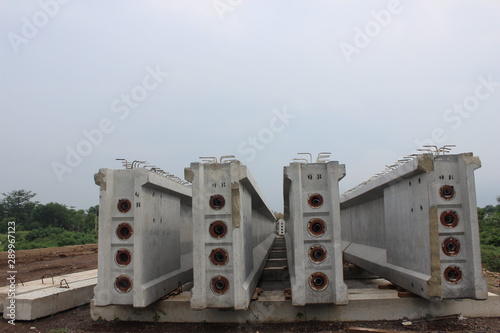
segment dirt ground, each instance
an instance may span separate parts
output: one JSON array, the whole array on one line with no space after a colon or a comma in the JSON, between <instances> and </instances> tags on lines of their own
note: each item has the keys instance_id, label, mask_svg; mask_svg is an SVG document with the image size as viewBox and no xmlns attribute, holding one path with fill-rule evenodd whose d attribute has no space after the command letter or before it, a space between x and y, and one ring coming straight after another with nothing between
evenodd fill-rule
<instances>
[{"instance_id":1,"label":"dirt ground","mask_svg":"<svg viewBox=\"0 0 500 333\"><path fill-rule=\"evenodd\" d=\"M18 283L40 279L45 276L68 274L97 268L97 244L89 244L85 245L79 245L56 248L50 248L16 251L16 266ZM0 253L0 272L7 272L7 252L4 251ZM6 279L0 279L0 286L8 285Z\"/></svg>"},{"instance_id":2,"label":"dirt ground","mask_svg":"<svg viewBox=\"0 0 500 333\"><path fill-rule=\"evenodd\" d=\"M176 333L199 332L215 333L236 332L273 332L349 332L349 328L359 327L407 332L500 332L500 318L455 318L438 320L432 319L415 321L409 326L404 326L401 321L355 322L303 322L276 324L216 324L200 323L192 324L121 322L91 321L89 305L83 306L30 322L21 322L17 321L15 326L10 325L4 320L0 320L0 332L11 333L17 332L46 333L131 332L147 333L151 332L172 332ZM18 272L18 276L23 282L38 279L49 274L56 275L72 273L97 268L97 244L92 244L55 248L40 249L20 251L16 251L16 268ZM500 273L484 271L484 275L487 279L490 291L500 294ZM0 252L0 272L7 272L7 261L6 252ZM5 279L0 279L0 287L7 284Z\"/></svg>"}]
</instances>

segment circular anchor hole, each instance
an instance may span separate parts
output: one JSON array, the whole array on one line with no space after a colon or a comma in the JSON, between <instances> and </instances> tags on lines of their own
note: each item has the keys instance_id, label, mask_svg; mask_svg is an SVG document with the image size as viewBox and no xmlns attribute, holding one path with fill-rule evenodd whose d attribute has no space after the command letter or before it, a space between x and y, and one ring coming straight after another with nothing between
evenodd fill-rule
<instances>
[{"instance_id":1,"label":"circular anchor hole","mask_svg":"<svg viewBox=\"0 0 500 333\"><path fill-rule=\"evenodd\" d=\"M210 255L209 258L212 264L216 266L223 266L227 264L228 262L228 254L226 250L222 248L217 248L212 250Z\"/></svg>"},{"instance_id":2,"label":"circular anchor hole","mask_svg":"<svg viewBox=\"0 0 500 333\"><path fill-rule=\"evenodd\" d=\"M222 221L215 221L211 223L209 227L209 232L212 237L215 238L219 239L225 237L225 236L227 232L227 225Z\"/></svg>"},{"instance_id":3,"label":"circular anchor hole","mask_svg":"<svg viewBox=\"0 0 500 333\"><path fill-rule=\"evenodd\" d=\"M327 252L325 248L323 246L319 245L315 245L310 247L309 252L309 258L312 262L317 264L321 263L325 261L327 256Z\"/></svg>"},{"instance_id":4,"label":"circular anchor hole","mask_svg":"<svg viewBox=\"0 0 500 333\"><path fill-rule=\"evenodd\" d=\"M315 219L311 219L308 223L308 232L313 236L318 237L324 235L326 231L326 224L324 220L317 218L313 218Z\"/></svg>"},{"instance_id":5,"label":"circular anchor hole","mask_svg":"<svg viewBox=\"0 0 500 333\"><path fill-rule=\"evenodd\" d=\"M444 277L447 282L453 284L458 284L462 279L462 272L460 268L456 266L449 266L445 269L444 273Z\"/></svg>"},{"instance_id":6,"label":"circular anchor hole","mask_svg":"<svg viewBox=\"0 0 500 333\"><path fill-rule=\"evenodd\" d=\"M132 205L131 204L130 200L126 199L120 199L118 202L117 207L120 212L124 213L128 212L131 208Z\"/></svg>"},{"instance_id":7,"label":"circular anchor hole","mask_svg":"<svg viewBox=\"0 0 500 333\"><path fill-rule=\"evenodd\" d=\"M129 276L123 275L119 275L115 280L115 287L117 290L118 291L122 293L126 293L130 291L132 288L132 281Z\"/></svg>"},{"instance_id":8,"label":"circular anchor hole","mask_svg":"<svg viewBox=\"0 0 500 333\"><path fill-rule=\"evenodd\" d=\"M124 240L128 239L132 236L133 232L133 229L131 225L127 223L122 223L118 225L116 232L118 238Z\"/></svg>"},{"instance_id":9,"label":"circular anchor hole","mask_svg":"<svg viewBox=\"0 0 500 333\"><path fill-rule=\"evenodd\" d=\"M318 194L313 194L309 196L308 201L309 206L313 208L317 208L323 205L323 199L322 195Z\"/></svg>"},{"instance_id":10,"label":"circular anchor hole","mask_svg":"<svg viewBox=\"0 0 500 333\"><path fill-rule=\"evenodd\" d=\"M212 277L210 285L212 292L213 292L217 295L222 295L226 293L228 291L229 287L229 283L228 279L223 276L219 276Z\"/></svg>"},{"instance_id":11,"label":"circular anchor hole","mask_svg":"<svg viewBox=\"0 0 500 333\"><path fill-rule=\"evenodd\" d=\"M209 203L211 208L215 210L219 210L222 209L225 205L225 200L223 196L221 195L214 195L210 197L210 199Z\"/></svg>"},{"instance_id":12,"label":"circular anchor hole","mask_svg":"<svg viewBox=\"0 0 500 333\"><path fill-rule=\"evenodd\" d=\"M116 263L121 266L125 266L131 263L131 253L126 249L121 249L116 252L115 259Z\"/></svg>"},{"instance_id":13,"label":"circular anchor hole","mask_svg":"<svg viewBox=\"0 0 500 333\"><path fill-rule=\"evenodd\" d=\"M316 291L321 291L325 290L328 286L329 283L328 278L324 273L319 272L315 272L310 276L309 280L309 284L312 289Z\"/></svg>"},{"instance_id":14,"label":"circular anchor hole","mask_svg":"<svg viewBox=\"0 0 500 333\"><path fill-rule=\"evenodd\" d=\"M454 198L455 196L455 191L453 186L449 185L443 185L440 189L440 195L443 199L448 200L450 200Z\"/></svg>"},{"instance_id":15,"label":"circular anchor hole","mask_svg":"<svg viewBox=\"0 0 500 333\"><path fill-rule=\"evenodd\" d=\"M442 244L442 249L444 253L448 256L457 256L460 250L460 242L457 238L453 237L449 237L444 240Z\"/></svg>"},{"instance_id":16,"label":"circular anchor hole","mask_svg":"<svg viewBox=\"0 0 500 333\"><path fill-rule=\"evenodd\" d=\"M453 228L457 226L459 219L457 212L453 210L446 210L441 213L440 217L440 221L443 226L447 228Z\"/></svg>"}]
</instances>

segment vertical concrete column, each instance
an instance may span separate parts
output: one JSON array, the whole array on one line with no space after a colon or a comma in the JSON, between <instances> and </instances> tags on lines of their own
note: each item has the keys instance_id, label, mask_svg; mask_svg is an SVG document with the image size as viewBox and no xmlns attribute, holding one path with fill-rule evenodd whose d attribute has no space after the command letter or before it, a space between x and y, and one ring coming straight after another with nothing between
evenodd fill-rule
<instances>
[{"instance_id":1,"label":"vertical concrete column","mask_svg":"<svg viewBox=\"0 0 500 333\"><path fill-rule=\"evenodd\" d=\"M142 168L121 170L101 169L95 176L95 183L100 186L98 280L95 290L94 302L98 306L113 304L125 304L137 307L144 307L177 288L179 283L186 283L192 279L192 228L191 205L191 189L158 174Z\"/></svg>"},{"instance_id":2,"label":"vertical concrete column","mask_svg":"<svg viewBox=\"0 0 500 333\"><path fill-rule=\"evenodd\" d=\"M430 300L439 300L443 298L470 298L483 299L487 297L486 283L482 276L481 267L474 180L474 170L480 167L480 161L470 153L465 154L432 156L427 153L363 184L341 196L344 252L345 259L402 287Z\"/></svg>"},{"instance_id":3,"label":"vertical concrete column","mask_svg":"<svg viewBox=\"0 0 500 333\"><path fill-rule=\"evenodd\" d=\"M292 304L301 306L306 304L321 303L348 304L347 288L343 279L343 270L341 240L341 230L338 183L345 175L345 166L333 161L326 163L292 163L284 169L284 197L286 229L286 243L292 290Z\"/></svg>"},{"instance_id":4,"label":"vertical concrete column","mask_svg":"<svg viewBox=\"0 0 500 333\"><path fill-rule=\"evenodd\" d=\"M193 183L193 197L194 285L191 298L191 309L215 308L225 308L246 309L257 284L274 238L274 215L265 202L255 182L245 166L238 161L227 163L214 163L210 164L192 163L190 167L185 169L185 178Z\"/></svg>"}]
</instances>

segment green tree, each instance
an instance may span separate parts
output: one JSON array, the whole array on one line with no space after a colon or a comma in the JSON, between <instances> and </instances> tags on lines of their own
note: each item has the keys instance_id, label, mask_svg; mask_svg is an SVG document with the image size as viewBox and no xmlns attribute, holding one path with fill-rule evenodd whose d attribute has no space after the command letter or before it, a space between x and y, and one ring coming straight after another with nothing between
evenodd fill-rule
<instances>
[{"instance_id":1,"label":"green tree","mask_svg":"<svg viewBox=\"0 0 500 333\"><path fill-rule=\"evenodd\" d=\"M6 216L6 211L5 206L2 201L1 203L0 201L0 220L3 220Z\"/></svg>"},{"instance_id":2,"label":"green tree","mask_svg":"<svg viewBox=\"0 0 500 333\"><path fill-rule=\"evenodd\" d=\"M32 220L32 215L38 203L30 200L37 195L31 191L21 190L15 190L8 193L1 193L4 197L2 201L5 217L13 217L16 223L17 229L28 228Z\"/></svg>"},{"instance_id":3,"label":"green tree","mask_svg":"<svg viewBox=\"0 0 500 333\"><path fill-rule=\"evenodd\" d=\"M61 227L67 230L69 230L71 226L70 213L66 206L58 203L51 202L45 205L41 205L37 206L33 214L34 220L39 223L40 223L41 227L47 227L52 226L57 227Z\"/></svg>"},{"instance_id":4,"label":"green tree","mask_svg":"<svg viewBox=\"0 0 500 333\"><path fill-rule=\"evenodd\" d=\"M84 232L88 233L93 231L97 231L97 225L98 217L93 213L89 213L86 215L84 227L82 230L82 232Z\"/></svg>"},{"instance_id":5,"label":"green tree","mask_svg":"<svg viewBox=\"0 0 500 333\"><path fill-rule=\"evenodd\" d=\"M68 210L69 220L69 226L71 231L75 231L79 232L83 231L83 229L85 225L85 221L86 215L84 210Z\"/></svg>"},{"instance_id":6,"label":"green tree","mask_svg":"<svg viewBox=\"0 0 500 333\"><path fill-rule=\"evenodd\" d=\"M97 206L92 206L87 209L87 214L93 213L94 215L98 217L99 215L99 205L95 205Z\"/></svg>"}]
</instances>

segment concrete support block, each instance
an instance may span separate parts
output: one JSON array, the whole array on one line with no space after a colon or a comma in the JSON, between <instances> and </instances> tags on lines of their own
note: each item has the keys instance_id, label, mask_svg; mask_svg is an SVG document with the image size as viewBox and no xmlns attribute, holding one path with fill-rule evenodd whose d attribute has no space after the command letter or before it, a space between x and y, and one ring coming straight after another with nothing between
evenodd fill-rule
<instances>
[{"instance_id":1,"label":"concrete support block","mask_svg":"<svg viewBox=\"0 0 500 333\"><path fill-rule=\"evenodd\" d=\"M193 163L185 171L185 178L193 183L193 225L194 283L191 300L191 308L200 310L207 307L222 308L247 309L249 303L265 264L270 248L275 237L275 217L265 202L255 182L246 167L238 161L227 163L217 163L209 164Z\"/></svg>"},{"instance_id":2,"label":"concrete support block","mask_svg":"<svg viewBox=\"0 0 500 333\"><path fill-rule=\"evenodd\" d=\"M9 315L15 314L16 320L32 320L54 314L58 312L63 311L88 303L93 298L94 294L93 290L97 282L97 269L81 272L68 274L30 281L27 281L21 284L17 284L15 290L15 296L13 299L15 307L11 306L11 299L7 297L11 294L10 286L0 287L0 310L3 314L4 318L10 320Z\"/></svg>"},{"instance_id":3,"label":"concrete support block","mask_svg":"<svg viewBox=\"0 0 500 333\"><path fill-rule=\"evenodd\" d=\"M15 297L15 319L29 321L48 316L63 311L89 303L94 295L93 291L97 282L97 278L92 278L62 285L62 287L58 286L54 286L42 289L35 290L21 294ZM9 319L9 304L6 304L3 315L5 319Z\"/></svg>"},{"instance_id":4,"label":"concrete support block","mask_svg":"<svg viewBox=\"0 0 500 333\"><path fill-rule=\"evenodd\" d=\"M290 272L293 305L302 306L306 304L325 303L348 304L347 288L343 279L340 212L338 182L345 176L345 166L335 161L326 163L292 163L284 169L284 198L286 229L286 241L288 264Z\"/></svg>"},{"instance_id":5,"label":"concrete support block","mask_svg":"<svg viewBox=\"0 0 500 333\"><path fill-rule=\"evenodd\" d=\"M231 309L206 309L199 311L191 311L189 303L190 298L189 293L185 292L167 299L156 302L145 308L138 309L122 305L112 305L104 307L97 307L91 301L90 310L92 319L111 321L116 320L149 322L206 323L269 323L302 322L311 320L320 321L369 321L415 319L455 315L460 314L465 317L500 317L500 296L493 294L486 301L479 301L470 299L458 300L444 300L440 302L431 302L425 299L417 297L399 298L396 290L380 290L376 288L349 288L349 304L345 306L334 306L323 304L309 304L302 307L293 306L290 301L285 300L283 293L278 291L270 292L265 291L257 300L250 303L248 310L238 311ZM378 283L388 283L382 279ZM243 326L241 331L245 331Z\"/></svg>"},{"instance_id":6,"label":"concrete support block","mask_svg":"<svg viewBox=\"0 0 500 333\"><path fill-rule=\"evenodd\" d=\"M481 166L480 160L470 153L453 155L422 155L385 174L375 178L342 195L341 200L341 209L344 252L345 259L414 293L430 300L466 298L481 299L487 298L487 285L482 275L481 264L474 178L474 170Z\"/></svg>"},{"instance_id":7,"label":"concrete support block","mask_svg":"<svg viewBox=\"0 0 500 333\"><path fill-rule=\"evenodd\" d=\"M101 306L112 304L127 304L136 307L144 307L178 287L179 283L184 283L192 279L192 228L191 189L157 173L141 168L120 170L102 169L95 175L96 184L100 186L98 281L95 291L95 304Z\"/></svg>"}]
</instances>

